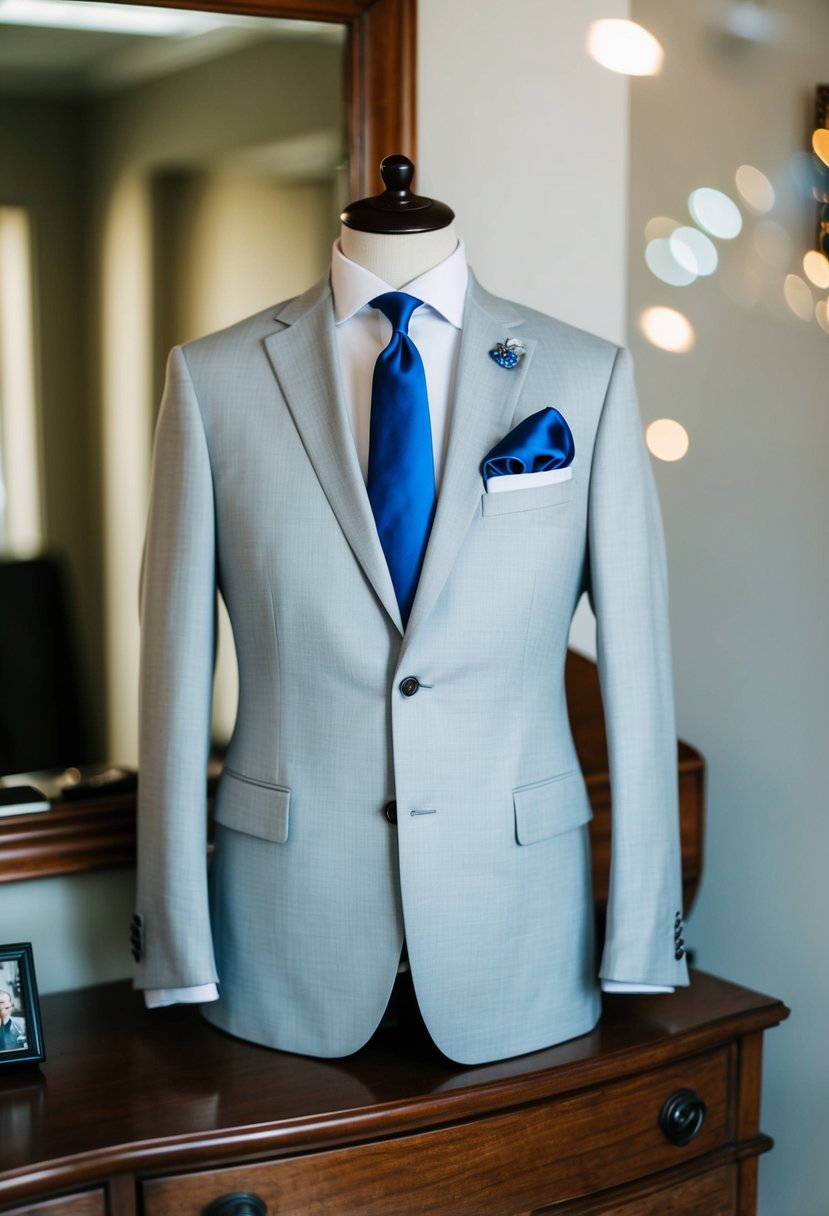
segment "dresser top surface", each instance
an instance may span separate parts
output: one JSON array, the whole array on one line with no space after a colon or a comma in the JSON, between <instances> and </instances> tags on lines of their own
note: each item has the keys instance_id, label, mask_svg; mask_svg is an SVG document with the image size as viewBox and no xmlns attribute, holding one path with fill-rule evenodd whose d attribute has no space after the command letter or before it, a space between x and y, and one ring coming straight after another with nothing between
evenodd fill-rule
<instances>
[{"instance_id":1,"label":"dresser top surface","mask_svg":"<svg viewBox=\"0 0 829 1216\"><path fill-rule=\"evenodd\" d=\"M31 1172L57 1179L63 1162L73 1161L73 1177L121 1168L162 1168L167 1163L224 1156L298 1150L481 1114L616 1079L725 1042L736 1035L773 1026L788 1014L781 1002L696 971L690 988L665 997L605 997L603 1018L592 1033L528 1056L472 1067L454 1065L429 1045L412 1046L394 1030L378 1032L367 1046L351 1058L327 1061L280 1053L231 1038L206 1023L192 1006L146 1011L141 995L124 982L42 998L42 1015L47 1058L39 1073L0 1069L0 1202Z\"/></svg>"}]
</instances>

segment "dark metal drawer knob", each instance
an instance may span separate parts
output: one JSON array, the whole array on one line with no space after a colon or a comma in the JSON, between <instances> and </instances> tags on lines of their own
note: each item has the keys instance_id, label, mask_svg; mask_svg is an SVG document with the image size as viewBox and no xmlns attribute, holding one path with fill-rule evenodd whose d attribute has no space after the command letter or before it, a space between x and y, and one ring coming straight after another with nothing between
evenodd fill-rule
<instances>
[{"instance_id":1,"label":"dark metal drawer knob","mask_svg":"<svg viewBox=\"0 0 829 1216\"><path fill-rule=\"evenodd\" d=\"M261 1198L253 1193L243 1192L237 1192L220 1197L213 1201L204 1211L204 1216L267 1216L267 1206Z\"/></svg>"},{"instance_id":2,"label":"dark metal drawer knob","mask_svg":"<svg viewBox=\"0 0 829 1216\"><path fill-rule=\"evenodd\" d=\"M679 1089L665 1103L660 1113L659 1124L662 1131L669 1141L678 1146L685 1146L697 1135L703 1124L706 1114L706 1104L692 1089Z\"/></svg>"}]
</instances>

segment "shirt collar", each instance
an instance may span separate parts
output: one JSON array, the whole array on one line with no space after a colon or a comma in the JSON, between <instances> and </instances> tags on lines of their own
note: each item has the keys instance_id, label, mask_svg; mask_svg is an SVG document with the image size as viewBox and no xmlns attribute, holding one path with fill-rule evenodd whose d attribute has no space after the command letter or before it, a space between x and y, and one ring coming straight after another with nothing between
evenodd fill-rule
<instances>
[{"instance_id":1,"label":"shirt collar","mask_svg":"<svg viewBox=\"0 0 829 1216\"><path fill-rule=\"evenodd\" d=\"M461 329L468 279L468 272L464 242L460 239L456 248L451 255L426 272L405 285L403 290L420 299L457 328ZM377 296L394 289L380 278L362 266L346 258L337 239L332 251L331 280L336 325L346 321Z\"/></svg>"}]
</instances>

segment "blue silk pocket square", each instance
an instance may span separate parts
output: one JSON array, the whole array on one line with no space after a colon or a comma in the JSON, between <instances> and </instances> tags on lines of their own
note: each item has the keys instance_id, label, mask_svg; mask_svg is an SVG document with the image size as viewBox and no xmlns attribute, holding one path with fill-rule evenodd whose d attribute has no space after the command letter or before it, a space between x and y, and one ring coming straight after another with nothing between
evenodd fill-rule
<instances>
[{"instance_id":1,"label":"blue silk pocket square","mask_svg":"<svg viewBox=\"0 0 829 1216\"><path fill-rule=\"evenodd\" d=\"M574 459L575 447L572 433L564 417L555 408L546 408L527 417L494 446L482 462L481 470L485 484L492 477L507 475L537 473L568 467Z\"/></svg>"}]
</instances>

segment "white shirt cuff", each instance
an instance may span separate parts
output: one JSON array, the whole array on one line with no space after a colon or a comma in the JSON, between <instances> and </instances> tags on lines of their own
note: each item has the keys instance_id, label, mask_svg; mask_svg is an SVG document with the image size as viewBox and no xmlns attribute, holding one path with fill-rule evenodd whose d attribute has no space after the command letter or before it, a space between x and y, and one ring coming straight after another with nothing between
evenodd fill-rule
<instances>
[{"instance_id":1,"label":"white shirt cuff","mask_svg":"<svg viewBox=\"0 0 829 1216\"><path fill-rule=\"evenodd\" d=\"M675 990L674 986L652 985L602 979L601 984L602 990L607 993L630 994L646 994L673 993Z\"/></svg>"},{"instance_id":2,"label":"white shirt cuff","mask_svg":"<svg viewBox=\"0 0 829 1216\"><path fill-rule=\"evenodd\" d=\"M211 1002L218 999L218 990L215 983L209 983L203 985L177 988L161 989L147 989L144 993L146 1008L158 1008L180 1003L190 1004Z\"/></svg>"},{"instance_id":3,"label":"white shirt cuff","mask_svg":"<svg viewBox=\"0 0 829 1216\"><path fill-rule=\"evenodd\" d=\"M211 1002L219 998L216 984L210 983L204 985L165 989L149 989L144 992L146 1008L166 1007L174 1004L190 1004ZM648 994L671 993L675 990L673 986L650 985L602 979L601 984L603 992L621 994ZM399 970L409 970L405 964Z\"/></svg>"}]
</instances>

